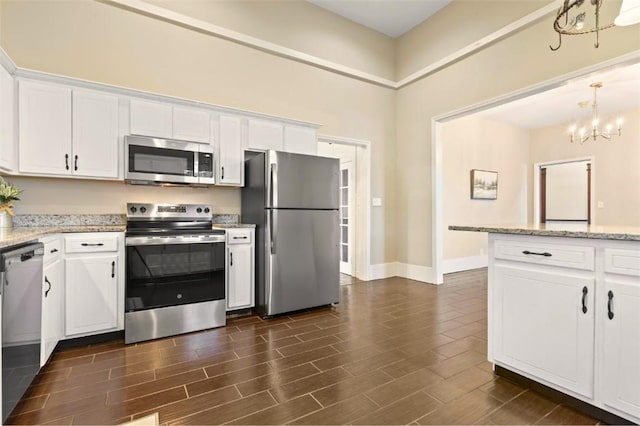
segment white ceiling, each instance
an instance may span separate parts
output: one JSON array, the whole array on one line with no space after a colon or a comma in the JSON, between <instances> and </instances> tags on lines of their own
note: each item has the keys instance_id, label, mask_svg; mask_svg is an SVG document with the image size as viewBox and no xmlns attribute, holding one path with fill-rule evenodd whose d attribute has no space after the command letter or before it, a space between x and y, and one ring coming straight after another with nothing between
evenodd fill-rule
<instances>
[{"instance_id":1,"label":"white ceiling","mask_svg":"<svg viewBox=\"0 0 640 426\"><path fill-rule=\"evenodd\" d=\"M312 3L355 22L370 28L394 38L399 37L434 14L439 10L451 2L451 0L306 0Z\"/></svg>"},{"instance_id":2,"label":"white ceiling","mask_svg":"<svg viewBox=\"0 0 640 426\"><path fill-rule=\"evenodd\" d=\"M529 129L537 129L577 121L588 121L591 116L591 104L593 100L593 90L589 85L595 82L603 82L603 87L598 92L597 96L598 112L603 119L608 118L615 120L618 113L632 109L640 109L640 63L630 66L617 68L571 81L561 87L544 92L507 104L477 113L483 117L509 123L516 126ZM589 101L589 107L581 108L577 105L581 101Z\"/></svg>"}]
</instances>

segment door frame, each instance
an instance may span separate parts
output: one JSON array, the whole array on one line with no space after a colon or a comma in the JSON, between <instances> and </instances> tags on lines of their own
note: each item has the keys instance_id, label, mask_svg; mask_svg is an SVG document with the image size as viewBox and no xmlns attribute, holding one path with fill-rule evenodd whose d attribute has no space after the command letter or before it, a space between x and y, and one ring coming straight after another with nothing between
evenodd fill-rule
<instances>
[{"instance_id":1,"label":"door frame","mask_svg":"<svg viewBox=\"0 0 640 426\"><path fill-rule=\"evenodd\" d=\"M348 259L347 263L342 261L342 249L340 249L340 272L351 276L355 276L355 261L354 257L356 244L356 239L355 239L357 223L357 215L355 211L357 207L357 203L356 199L357 195L355 177L355 168L357 167L354 161L347 161L343 162L341 158L340 165L340 171L344 170L348 171L348 183L347 187L348 195L347 205L348 211L347 235ZM340 195L340 207L342 207L342 193ZM340 227L343 228L342 219L342 215L341 220ZM341 238L340 245L344 244ZM341 184L340 188L342 192L343 186ZM343 267L349 271L343 270ZM341 230L341 236L342 238L342 228Z\"/></svg>"},{"instance_id":2,"label":"door frame","mask_svg":"<svg viewBox=\"0 0 640 426\"><path fill-rule=\"evenodd\" d=\"M590 165L590 180L588 184L588 194L589 215L590 223L595 223L595 216L596 216L594 207L595 193L593 182L595 177L595 156L590 156L586 157L582 157L552 161L534 163L533 168L533 207L533 224L540 224L541 217L541 202L540 171L542 166L579 162L588 162Z\"/></svg>"},{"instance_id":3,"label":"door frame","mask_svg":"<svg viewBox=\"0 0 640 426\"><path fill-rule=\"evenodd\" d=\"M356 214L355 243L354 259L355 263L354 268L354 274L357 279L367 281L372 276L371 253L371 204L369 200L371 199L371 141L328 135L322 135L318 134L318 142L330 143L334 144L352 146L356 147L356 162L355 166L356 170ZM364 244L358 244L358 241L364 241ZM362 191L359 189L363 187Z\"/></svg>"},{"instance_id":4,"label":"door frame","mask_svg":"<svg viewBox=\"0 0 640 426\"><path fill-rule=\"evenodd\" d=\"M578 78L616 66L632 65L640 62L640 49L633 52L568 73L550 79L543 82L490 99L439 115L430 118L431 126L431 184L432 190L431 215L431 239L432 259L431 282L442 285L444 276L444 266L443 243L444 233L442 228L443 214L443 127L446 122L467 116L501 105L521 99L552 89L560 87L570 80Z\"/></svg>"}]
</instances>

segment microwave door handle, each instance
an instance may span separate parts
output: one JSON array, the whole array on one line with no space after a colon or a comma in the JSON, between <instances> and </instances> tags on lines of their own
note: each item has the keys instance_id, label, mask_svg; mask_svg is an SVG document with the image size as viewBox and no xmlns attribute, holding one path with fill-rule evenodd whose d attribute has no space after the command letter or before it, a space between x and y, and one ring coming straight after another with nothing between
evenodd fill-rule
<instances>
[{"instance_id":1,"label":"microwave door handle","mask_svg":"<svg viewBox=\"0 0 640 426\"><path fill-rule=\"evenodd\" d=\"M199 178L199 156L200 156L199 152L194 152L194 157L193 172L193 176L197 178L198 176Z\"/></svg>"}]
</instances>

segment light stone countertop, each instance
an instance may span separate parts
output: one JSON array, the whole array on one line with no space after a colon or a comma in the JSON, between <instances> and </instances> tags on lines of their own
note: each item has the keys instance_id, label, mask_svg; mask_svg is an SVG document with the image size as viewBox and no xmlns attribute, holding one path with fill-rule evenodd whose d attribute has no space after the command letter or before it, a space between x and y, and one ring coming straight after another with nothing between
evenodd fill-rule
<instances>
[{"instance_id":1,"label":"light stone countertop","mask_svg":"<svg viewBox=\"0 0 640 426\"><path fill-rule=\"evenodd\" d=\"M42 226L24 227L0 228L0 248L2 248L27 242L35 241L48 235L60 233L102 232L121 232L125 231L125 225L60 225L56 226Z\"/></svg>"},{"instance_id":2,"label":"light stone countertop","mask_svg":"<svg viewBox=\"0 0 640 426\"><path fill-rule=\"evenodd\" d=\"M538 236L544 236L599 239L635 241L640 241L640 227L610 226L602 226L581 224L561 223L546 223L548 224L492 225L453 225L449 226L448 230L510 234Z\"/></svg>"}]
</instances>

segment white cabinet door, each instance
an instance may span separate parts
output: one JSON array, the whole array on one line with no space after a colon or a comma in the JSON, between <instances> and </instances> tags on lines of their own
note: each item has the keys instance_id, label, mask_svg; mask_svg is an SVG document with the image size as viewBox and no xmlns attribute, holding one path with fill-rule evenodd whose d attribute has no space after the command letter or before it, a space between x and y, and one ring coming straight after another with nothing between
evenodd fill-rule
<instances>
[{"instance_id":1,"label":"white cabinet door","mask_svg":"<svg viewBox=\"0 0 640 426\"><path fill-rule=\"evenodd\" d=\"M173 139L205 143L210 143L211 130L210 125L210 115L208 111L190 108L177 107L173 107Z\"/></svg>"},{"instance_id":2,"label":"white cabinet door","mask_svg":"<svg viewBox=\"0 0 640 426\"><path fill-rule=\"evenodd\" d=\"M173 134L173 116L172 107L166 104L155 102L132 99L130 102L130 134L163 138L172 138Z\"/></svg>"},{"instance_id":3,"label":"white cabinet door","mask_svg":"<svg viewBox=\"0 0 640 426\"><path fill-rule=\"evenodd\" d=\"M249 119L248 124L247 146L249 149L264 150L272 150L283 151L283 126L281 123L269 121L253 119Z\"/></svg>"},{"instance_id":4,"label":"white cabinet door","mask_svg":"<svg viewBox=\"0 0 640 426\"><path fill-rule=\"evenodd\" d=\"M254 283L253 278L254 274L253 251L253 244L242 244L240 245L231 245L228 249L227 270L228 276L227 299L227 310L254 307Z\"/></svg>"},{"instance_id":5,"label":"white cabinet door","mask_svg":"<svg viewBox=\"0 0 640 426\"><path fill-rule=\"evenodd\" d=\"M316 129L312 128L286 125L284 129L284 151L294 153L313 155L317 155L317 134Z\"/></svg>"},{"instance_id":6,"label":"white cabinet door","mask_svg":"<svg viewBox=\"0 0 640 426\"><path fill-rule=\"evenodd\" d=\"M633 279L625 277L616 278L606 277L605 282L605 298L598 303L604 324L603 360L604 378L604 400L605 404L640 418L640 282L637 278Z\"/></svg>"},{"instance_id":7,"label":"white cabinet door","mask_svg":"<svg viewBox=\"0 0 640 426\"><path fill-rule=\"evenodd\" d=\"M219 132L218 139L219 151L218 184L229 185L238 185L242 186L244 182L244 154L242 136L242 122L240 117L228 116L221 115L219 118Z\"/></svg>"},{"instance_id":8,"label":"white cabinet door","mask_svg":"<svg viewBox=\"0 0 640 426\"><path fill-rule=\"evenodd\" d=\"M73 175L91 177L118 178L118 97L101 93L73 90Z\"/></svg>"},{"instance_id":9,"label":"white cabinet door","mask_svg":"<svg viewBox=\"0 0 640 426\"><path fill-rule=\"evenodd\" d=\"M89 333L109 330L117 328L118 288L118 256L114 254L100 255L95 255L74 257L65 259L66 305L66 335L70 336L83 333Z\"/></svg>"},{"instance_id":10,"label":"white cabinet door","mask_svg":"<svg viewBox=\"0 0 640 426\"><path fill-rule=\"evenodd\" d=\"M71 89L46 84L27 81L19 81L19 164L21 172L42 174L67 175L71 174L72 131L71 126Z\"/></svg>"},{"instance_id":11,"label":"white cabinet door","mask_svg":"<svg viewBox=\"0 0 640 426\"><path fill-rule=\"evenodd\" d=\"M51 355L57 344L64 337L64 265L61 259L58 259L44 267L43 280L44 280L43 289L42 333L41 362L41 366L45 364Z\"/></svg>"},{"instance_id":12,"label":"white cabinet door","mask_svg":"<svg viewBox=\"0 0 640 426\"><path fill-rule=\"evenodd\" d=\"M522 371L590 398L593 397L594 339L594 279L558 270L504 266L495 266L493 302L493 354L496 362Z\"/></svg>"},{"instance_id":13,"label":"white cabinet door","mask_svg":"<svg viewBox=\"0 0 640 426\"><path fill-rule=\"evenodd\" d=\"M0 169L7 171L12 171L16 168L15 143L16 143L15 136L15 83L13 77L0 65Z\"/></svg>"}]
</instances>

